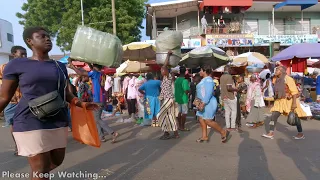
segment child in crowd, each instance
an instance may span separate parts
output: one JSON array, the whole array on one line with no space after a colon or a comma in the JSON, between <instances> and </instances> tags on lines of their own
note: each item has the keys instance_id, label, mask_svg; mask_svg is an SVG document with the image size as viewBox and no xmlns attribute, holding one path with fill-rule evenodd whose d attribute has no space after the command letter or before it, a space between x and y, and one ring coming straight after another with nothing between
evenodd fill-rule
<instances>
[{"instance_id":1,"label":"child in crowd","mask_svg":"<svg viewBox=\"0 0 320 180\"><path fill-rule=\"evenodd\" d=\"M115 116L116 113L119 112L122 114L123 113L122 110L125 105L125 102L124 95L120 93L121 94L117 94L116 96L117 102L116 108L113 112L111 116Z\"/></svg>"},{"instance_id":2,"label":"child in crowd","mask_svg":"<svg viewBox=\"0 0 320 180\"><path fill-rule=\"evenodd\" d=\"M79 81L80 81L78 89L78 98L83 102L91 102L93 101L92 97L93 99L92 91L91 93L90 87L88 83L89 81L89 77L87 76L80 76L79 79L80 77Z\"/></svg>"}]
</instances>

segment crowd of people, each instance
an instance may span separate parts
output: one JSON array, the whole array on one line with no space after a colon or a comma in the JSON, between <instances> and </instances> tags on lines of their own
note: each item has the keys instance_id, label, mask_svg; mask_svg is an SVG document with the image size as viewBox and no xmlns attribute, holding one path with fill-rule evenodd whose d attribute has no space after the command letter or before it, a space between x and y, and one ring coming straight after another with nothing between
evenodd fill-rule
<instances>
[{"instance_id":1,"label":"crowd of people","mask_svg":"<svg viewBox=\"0 0 320 180\"><path fill-rule=\"evenodd\" d=\"M233 130L242 133L241 126L242 119L246 119L246 125L253 129L264 124L265 102L273 102L270 126L270 131L262 136L273 140L276 123L281 114L286 115L293 111L300 117L305 117L306 113L300 108L299 92L294 79L286 74L286 67L278 66L273 75L269 72L263 77L254 73L248 78L240 75L236 77L230 74L230 66L225 66L224 71L221 77L213 76L213 69L208 65L202 65L198 74L188 75L186 67L181 67L178 73L171 72L168 66L172 52L168 51L166 60L161 69L161 77L155 77L153 73L141 74L129 74L123 77L105 75L102 71L102 66L95 64L90 65L91 71L87 72L72 65L73 59L69 59L69 67L75 71L76 75L69 76L66 65L50 59L48 54L52 48L52 43L48 31L40 27L31 27L24 30L23 38L28 48L32 49L32 56L27 58L26 49L20 46L16 46L12 48L13 59L7 64L2 66L1 71L2 80L0 98L0 111L4 111L4 115L8 126L12 126L12 133L16 146L15 154L27 157L33 172L48 173L63 162L67 143L68 129L72 131L70 112L68 105L72 104L82 108L86 108L93 111L98 133L101 141L105 143L105 132L112 136L112 143L116 142L119 133L112 129L104 119L114 116L126 109L129 116L129 120L143 126L161 127L163 133L160 140L179 139L179 131L190 131L186 125L187 115L193 112L200 125L202 132L201 137L195 141L201 143L209 141L207 129L212 128L221 134L221 143L227 143ZM215 120L219 112L225 117L225 128ZM298 134L294 139L305 139L301 124L297 125ZM50 107L43 107L43 98ZM67 106L62 106L62 102L67 102ZM39 104L33 105L36 99Z\"/></svg>"}]
</instances>

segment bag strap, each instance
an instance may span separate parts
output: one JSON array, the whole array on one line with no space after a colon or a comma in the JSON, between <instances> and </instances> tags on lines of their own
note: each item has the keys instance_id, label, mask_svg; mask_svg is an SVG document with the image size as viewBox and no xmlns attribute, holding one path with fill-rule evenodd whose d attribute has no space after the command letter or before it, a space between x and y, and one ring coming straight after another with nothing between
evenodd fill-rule
<instances>
[{"instance_id":1,"label":"bag strap","mask_svg":"<svg viewBox=\"0 0 320 180\"><path fill-rule=\"evenodd\" d=\"M63 71L61 67L60 66L57 61L54 60L55 63L58 69L58 91L60 90L60 82L61 84L60 79L60 72L59 71L61 71L63 75L65 80L64 93L64 102L66 102L66 89L67 85L66 76Z\"/></svg>"}]
</instances>

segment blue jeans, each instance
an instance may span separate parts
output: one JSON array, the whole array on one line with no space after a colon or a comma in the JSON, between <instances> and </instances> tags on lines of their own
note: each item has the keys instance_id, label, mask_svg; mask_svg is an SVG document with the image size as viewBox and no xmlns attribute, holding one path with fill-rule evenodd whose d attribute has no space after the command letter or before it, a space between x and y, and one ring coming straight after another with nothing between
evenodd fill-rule
<instances>
[{"instance_id":1,"label":"blue jeans","mask_svg":"<svg viewBox=\"0 0 320 180\"><path fill-rule=\"evenodd\" d=\"M18 104L9 103L4 110L4 116L6 123L5 121L5 126L8 126L13 125L13 119L17 105Z\"/></svg>"},{"instance_id":2,"label":"blue jeans","mask_svg":"<svg viewBox=\"0 0 320 180\"><path fill-rule=\"evenodd\" d=\"M96 122L98 133L100 138L103 138L104 136L104 132L106 132L110 135L114 133L114 131L110 128L108 124L101 119L102 112L104 108L100 108L99 110L93 111L94 118Z\"/></svg>"}]
</instances>

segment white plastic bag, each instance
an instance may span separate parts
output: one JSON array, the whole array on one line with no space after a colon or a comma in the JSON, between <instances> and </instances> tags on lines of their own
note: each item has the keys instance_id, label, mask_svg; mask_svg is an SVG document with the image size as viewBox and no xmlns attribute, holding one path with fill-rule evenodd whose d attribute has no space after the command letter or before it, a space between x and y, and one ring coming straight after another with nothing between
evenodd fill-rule
<instances>
[{"instance_id":1,"label":"white plastic bag","mask_svg":"<svg viewBox=\"0 0 320 180\"><path fill-rule=\"evenodd\" d=\"M177 31L165 31L159 35L156 40L156 48L157 53L165 53L169 51L170 50L172 50L174 54L180 57L181 57L181 47L183 40L183 35L181 32Z\"/></svg>"},{"instance_id":2,"label":"white plastic bag","mask_svg":"<svg viewBox=\"0 0 320 180\"><path fill-rule=\"evenodd\" d=\"M71 50L70 57L77 60L89 63L97 64L109 67L118 67L121 63L123 51L122 47L122 43L118 37L108 33L103 32L87 27L83 26L79 26L75 34Z\"/></svg>"}]
</instances>

